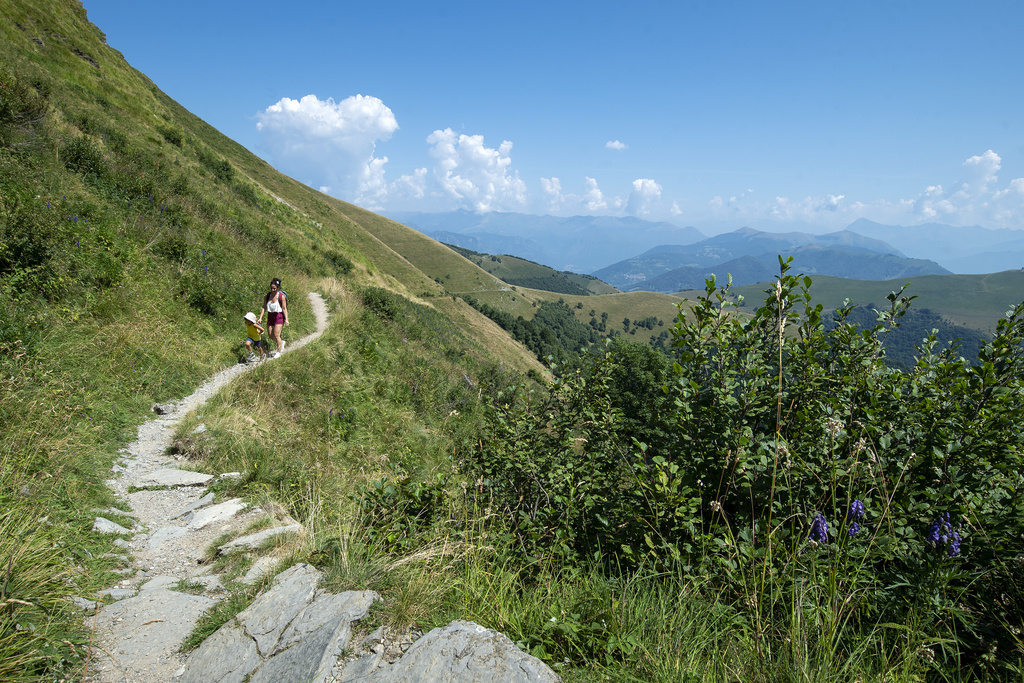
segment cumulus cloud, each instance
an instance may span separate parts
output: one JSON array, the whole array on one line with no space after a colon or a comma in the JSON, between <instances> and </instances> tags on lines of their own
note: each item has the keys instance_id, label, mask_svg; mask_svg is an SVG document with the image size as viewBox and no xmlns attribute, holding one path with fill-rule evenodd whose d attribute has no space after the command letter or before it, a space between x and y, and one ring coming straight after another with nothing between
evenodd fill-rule
<instances>
[{"instance_id":1,"label":"cumulus cloud","mask_svg":"<svg viewBox=\"0 0 1024 683\"><path fill-rule=\"evenodd\" d=\"M429 153L435 159L434 180L438 186L438 191L461 206L481 212L496 210L511 210L524 207L527 199L526 185L511 168L511 158L512 142L505 140L497 149L485 147L483 135L457 135L448 127L443 130L436 130L426 139L430 147Z\"/></svg>"},{"instance_id":2,"label":"cumulus cloud","mask_svg":"<svg viewBox=\"0 0 1024 683\"><path fill-rule=\"evenodd\" d=\"M597 180L591 177L585 177L582 192L578 194L569 192L564 193L561 180L555 176L551 178L541 178L541 185L545 210L549 213L557 215L576 215L580 214L599 215L611 215L619 213L625 205L625 201L617 196L608 196L601 189Z\"/></svg>"},{"instance_id":3,"label":"cumulus cloud","mask_svg":"<svg viewBox=\"0 0 1024 683\"><path fill-rule=\"evenodd\" d=\"M964 177L960 184L956 195L967 198L980 197L989 191L989 185L998 180L998 172L1001 168L1001 158L993 150L988 150L984 154L970 157L963 163Z\"/></svg>"},{"instance_id":4,"label":"cumulus cloud","mask_svg":"<svg viewBox=\"0 0 1024 683\"><path fill-rule=\"evenodd\" d=\"M388 140L399 127L393 112L377 97L356 95L337 102L330 98L322 100L311 94L296 100L286 97L257 114L257 128L275 166L305 182L328 189L336 196L376 204L386 192L383 170L388 158L375 158L376 142Z\"/></svg>"},{"instance_id":5,"label":"cumulus cloud","mask_svg":"<svg viewBox=\"0 0 1024 683\"><path fill-rule=\"evenodd\" d=\"M821 200L818 206L819 210L823 210L833 212L839 211L843 204L843 200L845 199L845 195L837 195L829 194Z\"/></svg>"},{"instance_id":6,"label":"cumulus cloud","mask_svg":"<svg viewBox=\"0 0 1024 683\"><path fill-rule=\"evenodd\" d=\"M544 205L547 213L556 215L562 212L566 199L562 192L561 180L557 177L547 178L542 177L540 180Z\"/></svg>"},{"instance_id":7,"label":"cumulus cloud","mask_svg":"<svg viewBox=\"0 0 1024 683\"><path fill-rule=\"evenodd\" d=\"M842 227L861 217L885 223L898 224L933 221L956 225L980 224L989 227L1020 228L1024 222L1024 178L1015 178L1000 188L999 173L1002 167L1002 158L993 149L963 160L958 179L952 182L927 184L917 196L893 200L876 199L860 200L850 198L845 193L831 193L823 196L798 198L779 196L768 202L749 201L744 192L731 197L716 196L708 204L715 219L734 223L738 221L755 224L759 221L803 221L814 225Z\"/></svg>"},{"instance_id":8,"label":"cumulus cloud","mask_svg":"<svg viewBox=\"0 0 1024 683\"><path fill-rule=\"evenodd\" d=\"M607 211L609 207L609 202L599 187L596 179L589 177L585 177L585 191L582 198L584 206L591 212L599 213ZM621 203L616 197L611 203L614 208L618 208Z\"/></svg>"},{"instance_id":9,"label":"cumulus cloud","mask_svg":"<svg viewBox=\"0 0 1024 683\"><path fill-rule=\"evenodd\" d=\"M662 190L662 186L651 179L642 178L632 181L633 189L628 200L626 212L634 216L642 216L647 215L651 212L653 204L661 197Z\"/></svg>"},{"instance_id":10,"label":"cumulus cloud","mask_svg":"<svg viewBox=\"0 0 1024 683\"><path fill-rule=\"evenodd\" d=\"M424 167L415 169L412 174L404 174L395 182L392 189L402 196L414 199L421 199L425 197L427 192L427 179L428 169Z\"/></svg>"},{"instance_id":11,"label":"cumulus cloud","mask_svg":"<svg viewBox=\"0 0 1024 683\"><path fill-rule=\"evenodd\" d=\"M617 140L606 142L606 148L612 150L621 151L627 149L628 145Z\"/></svg>"},{"instance_id":12,"label":"cumulus cloud","mask_svg":"<svg viewBox=\"0 0 1024 683\"><path fill-rule=\"evenodd\" d=\"M941 220L961 224L982 223L1000 227L1019 227L1024 217L1024 178L1012 179L1006 188L994 190L1002 164L1002 158L991 149L981 154L970 157L963 162L960 179L953 183L946 189L941 185L929 185L918 197L910 202L912 213L926 220Z\"/></svg>"}]
</instances>

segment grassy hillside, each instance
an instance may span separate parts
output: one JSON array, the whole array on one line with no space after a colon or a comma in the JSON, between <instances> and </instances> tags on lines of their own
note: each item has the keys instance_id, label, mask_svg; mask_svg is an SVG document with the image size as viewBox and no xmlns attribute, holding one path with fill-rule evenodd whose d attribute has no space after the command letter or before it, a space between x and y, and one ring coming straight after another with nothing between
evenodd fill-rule
<instances>
[{"instance_id":1,"label":"grassy hillside","mask_svg":"<svg viewBox=\"0 0 1024 683\"><path fill-rule=\"evenodd\" d=\"M619 291L592 276L568 271L560 272L546 266L508 254L494 255L477 252L452 245L447 245L471 262L510 285L543 290L563 294L579 295L611 293Z\"/></svg>"},{"instance_id":2,"label":"grassy hillside","mask_svg":"<svg viewBox=\"0 0 1024 683\"><path fill-rule=\"evenodd\" d=\"M74 676L84 662L86 633L66 597L89 594L115 580L111 539L92 533L93 509L114 504L102 480L153 404L184 396L214 371L241 360L242 314L258 310L271 278L280 276L289 295L291 317L284 338L297 338L314 327L305 292L322 291L341 322L331 341L260 372L259 386L276 388L256 396L256 415L272 414L281 441L272 444L269 472L309 451L308 425L322 423L321 402L350 407L343 427L354 437L350 465L368 476L406 461L412 470L431 466L423 453L450 450L453 436L473 421L482 390L507 376L543 369L520 344L437 283L447 258L465 268L466 260L401 225L322 194L283 176L173 102L108 44L78 2L1 0L0 5L0 316L0 466L0 555L5 563L0 620L0 680ZM312 481L289 469L267 492L267 479L255 475L240 494L279 498L307 523L318 500ZM234 445L230 424L249 411L230 404L210 419L225 459L240 448L251 455L252 444ZM491 287L493 278L480 270L458 274L460 288ZM392 318L371 313L375 291L387 293ZM313 377L305 354L321 354L332 367ZM287 417L272 409L287 400ZM342 373L329 389L321 380ZM435 264L426 273L413 262Z\"/></svg>"}]
</instances>

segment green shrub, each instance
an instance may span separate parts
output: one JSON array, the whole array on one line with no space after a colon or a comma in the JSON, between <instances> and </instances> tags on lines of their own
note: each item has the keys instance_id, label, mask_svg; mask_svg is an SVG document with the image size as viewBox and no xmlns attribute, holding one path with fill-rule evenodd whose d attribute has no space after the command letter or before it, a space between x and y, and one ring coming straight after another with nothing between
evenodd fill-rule
<instances>
[{"instance_id":1,"label":"green shrub","mask_svg":"<svg viewBox=\"0 0 1024 683\"><path fill-rule=\"evenodd\" d=\"M354 268L352 261L343 254L334 250L325 250L323 254L328 263L332 266L337 274L344 275L348 275Z\"/></svg>"},{"instance_id":2,"label":"green shrub","mask_svg":"<svg viewBox=\"0 0 1024 683\"><path fill-rule=\"evenodd\" d=\"M102 154L87 136L80 136L69 139L62 150L62 160L66 168L86 176L93 176L101 179L105 174L107 169Z\"/></svg>"},{"instance_id":3,"label":"green shrub","mask_svg":"<svg viewBox=\"0 0 1024 683\"><path fill-rule=\"evenodd\" d=\"M197 155L198 160L212 172L216 178L226 183L230 183L234 177L234 169L228 161L205 149L201 149Z\"/></svg>"},{"instance_id":4,"label":"green shrub","mask_svg":"<svg viewBox=\"0 0 1024 683\"><path fill-rule=\"evenodd\" d=\"M45 98L33 87L4 68L0 68L0 148L10 147L22 140L29 134L44 120L47 110Z\"/></svg>"},{"instance_id":5,"label":"green shrub","mask_svg":"<svg viewBox=\"0 0 1024 683\"><path fill-rule=\"evenodd\" d=\"M364 306L381 319L387 321L394 320L401 312L403 298L387 289L371 286L363 289L361 293L361 299Z\"/></svg>"},{"instance_id":6,"label":"green shrub","mask_svg":"<svg viewBox=\"0 0 1024 683\"><path fill-rule=\"evenodd\" d=\"M256 190L252 185L243 182L235 183L234 190L238 197L242 199L247 204L257 208L261 206L260 198Z\"/></svg>"},{"instance_id":7,"label":"green shrub","mask_svg":"<svg viewBox=\"0 0 1024 683\"><path fill-rule=\"evenodd\" d=\"M466 465L480 478L525 558L549 556L584 562L598 554L618 570L653 562L709 581L721 601L742 609L760 656L797 656L777 630L779 621L817 625L816 651L835 667L867 637L878 647L893 648L906 627L914 638L902 640L903 657L917 658L917 647L931 647L930 666L948 676L1008 674L1019 658L1019 625L1024 622L1024 586L1017 564L1024 551L1024 398L1024 307L1015 307L972 366L951 350L938 352L934 336L921 342L916 366L907 374L885 366L883 341L909 307L912 298L893 292L876 328L865 331L846 321L853 307L837 310L834 323L826 324L822 307L811 305L810 279L791 276L782 260L782 276L752 317L722 314L731 305L729 291L709 281L706 292L674 325L671 344L677 360L666 381L670 409L650 433L638 428L646 419L627 380L643 367L621 347L593 355L583 370L558 377L549 395L538 400L521 389L493 400L478 454ZM655 391L656 382L644 380L641 391Z\"/></svg>"},{"instance_id":8,"label":"green shrub","mask_svg":"<svg viewBox=\"0 0 1024 683\"><path fill-rule=\"evenodd\" d=\"M158 126L158 130L166 141L175 146L181 148L184 140L182 132L179 129L168 126Z\"/></svg>"}]
</instances>

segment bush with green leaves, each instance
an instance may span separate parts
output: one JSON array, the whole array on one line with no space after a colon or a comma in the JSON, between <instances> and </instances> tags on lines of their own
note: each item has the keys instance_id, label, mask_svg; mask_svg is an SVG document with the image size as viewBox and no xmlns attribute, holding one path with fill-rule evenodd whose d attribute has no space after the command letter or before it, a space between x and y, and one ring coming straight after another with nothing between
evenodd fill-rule
<instances>
[{"instance_id":1,"label":"bush with green leaves","mask_svg":"<svg viewBox=\"0 0 1024 683\"><path fill-rule=\"evenodd\" d=\"M388 321L393 320L401 313L403 298L391 291L383 288L370 286L363 289L361 295L363 305L382 320Z\"/></svg>"},{"instance_id":2,"label":"bush with green leaves","mask_svg":"<svg viewBox=\"0 0 1024 683\"><path fill-rule=\"evenodd\" d=\"M1024 595L1021 567L1024 557L1024 435L1020 426L1024 417L1024 307L1013 307L972 366L951 349L938 350L934 335L922 342L915 367L906 373L885 366L884 337L899 325L913 298L894 291L872 330L846 322L854 306L848 304L830 315L811 303L810 279L788 274L788 261L780 259L781 275L762 306L749 316L730 312L730 291L709 280L705 294L678 318L671 335L675 364L664 389L671 403L669 437L643 442L645 432L623 418L621 364L614 347L592 357L589 368L558 379L544 400L532 400L521 391L494 400L479 453L467 466L480 477L524 559L548 555L589 562L597 551L617 570L653 563L683 571L712 585L720 599L744 610L757 649L770 660L795 656L790 632L779 624L817 623L813 646L838 663L867 641L910 658L943 675L1002 675L1021 662Z\"/></svg>"}]
</instances>

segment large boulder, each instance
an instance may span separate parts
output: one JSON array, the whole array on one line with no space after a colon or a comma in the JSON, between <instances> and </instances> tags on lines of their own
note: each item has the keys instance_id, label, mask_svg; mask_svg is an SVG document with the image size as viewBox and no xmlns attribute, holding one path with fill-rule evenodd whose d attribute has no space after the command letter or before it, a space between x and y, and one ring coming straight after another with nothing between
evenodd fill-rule
<instances>
[{"instance_id":1,"label":"large boulder","mask_svg":"<svg viewBox=\"0 0 1024 683\"><path fill-rule=\"evenodd\" d=\"M521 651L507 636L469 621L455 621L444 627L434 629L412 644L402 657L392 664L386 664L379 655L369 654L348 664L340 677L341 682L392 683L410 683L414 681L428 681L440 683L555 683L561 680L548 666L538 659Z\"/></svg>"},{"instance_id":2,"label":"large boulder","mask_svg":"<svg viewBox=\"0 0 1024 683\"><path fill-rule=\"evenodd\" d=\"M330 675L338 656L348 645L352 622L364 617L372 603L380 597L372 591L359 591L331 594L317 588L321 573L308 564L298 564L277 576L270 589L211 636L189 658L180 679L181 683L234 682L325 681Z\"/></svg>"}]
</instances>

